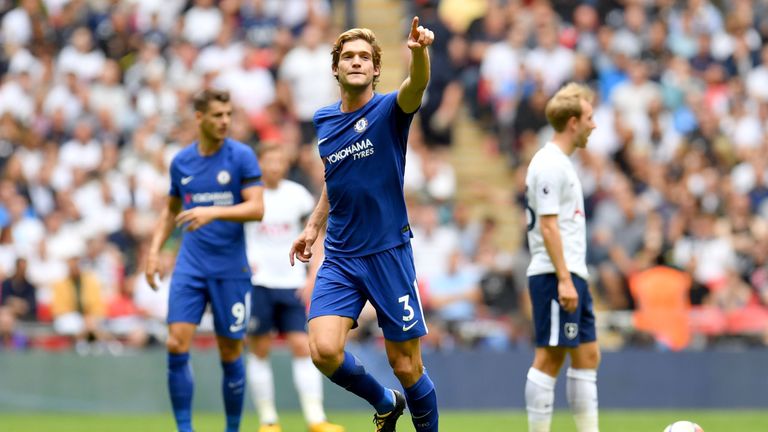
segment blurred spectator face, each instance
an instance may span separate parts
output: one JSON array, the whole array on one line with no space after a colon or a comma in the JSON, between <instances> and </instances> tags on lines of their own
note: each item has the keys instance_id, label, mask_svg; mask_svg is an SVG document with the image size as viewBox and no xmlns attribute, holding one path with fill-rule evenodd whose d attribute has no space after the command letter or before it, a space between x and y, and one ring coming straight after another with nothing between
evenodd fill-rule
<instances>
[{"instance_id":1,"label":"blurred spectator face","mask_svg":"<svg viewBox=\"0 0 768 432\"><path fill-rule=\"evenodd\" d=\"M625 10L625 25L632 31L637 33L642 32L645 25L645 13L643 9L643 6L638 3L633 3L635 4L628 5Z\"/></svg>"},{"instance_id":2,"label":"blurred spectator face","mask_svg":"<svg viewBox=\"0 0 768 432\"><path fill-rule=\"evenodd\" d=\"M261 167L263 179L266 185L274 187L282 179L283 179L288 169L288 159L285 150L281 147L275 147L261 154L259 158L259 163Z\"/></svg>"},{"instance_id":3,"label":"blurred spectator face","mask_svg":"<svg viewBox=\"0 0 768 432\"><path fill-rule=\"evenodd\" d=\"M120 80L120 70L119 66L116 61L109 59L111 60L106 61L102 73L101 78L101 82L105 85L109 86L113 86L119 84Z\"/></svg>"},{"instance_id":4,"label":"blurred spectator face","mask_svg":"<svg viewBox=\"0 0 768 432\"><path fill-rule=\"evenodd\" d=\"M28 263L26 258L20 258L16 260L16 268L15 277L19 278L23 278L26 276Z\"/></svg>"},{"instance_id":5,"label":"blurred spectator face","mask_svg":"<svg viewBox=\"0 0 768 432\"><path fill-rule=\"evenodd\" d=\"M554 24L549 24L541 27L537 35L538 45L546 50L552 50L556 48L557 42L557 35L556 30Z\"/></svg>"},{"instance_id":6,"label":"blurred spectator face","mask_svg":"<svg viewBox=\"0 0 768 432\"><path fill-rule=\"evenodd\" d=\"M630 71L629 72L631 81L637 85L643 84L647 79L647 67L644 62L640 61L635 61L631 63Z\"/></svg>"},{"instance_id":7,"label":"blurred spectator face","mask_svg":"<svg viewBox=\"0 0 768 432\"><path fill-rule=\"evenodd\" d=\"M195 7L206 9L212 7L214 2L214 0L195 0Z\"/></svg>"},{"instance_id":8,"label":"blurred spectator face","mask_svg":"<svg viewBox=\"0 0 768 432\"><path fill-rule=\"evenodd\" d=\"M8 211L13 222L17 222L23 219L27 207L27 203L25 198L19 195L15 195L9 200L7 205Z\"/></svg>"},{"instance_id":9,"label":"blurred spectator face","mask_svg":"<svg viewBox=\"0 0 768 432\"><path fill-rule=\"evenodd\" d=\"M577 7L574 11L574 26L580 31L594 32L597 27L598 23L598 18L597 11L591 5L583 4Z\"/></svg>"},{"instance_id":10,"label":"blurred spectator face","mask_svg":"<svg viewBox=\"0 0 768 432\"><path fill-rule=\"evenodd\" d=\"M84 144L88 143L91 140L93 133L92 127L89 121L85 120L82 120L77 123L73 132L74 138L81 143Z\"/></svg>"},{"instance_id":11,"label":"blurred spectator face","mask_svg":"<svg viewBox=\"0 0 768 432\"><path fill-rule=\"evenodd\" d=\"M232 108L231 103L212 100L208 103L207 108L205 112L196 111L196 117L200 134L210 140L217 142L223 140L227 136L231 120L232 112Z\"/></svg>"},{"instance_id":12,"label":"blurred spectator face","mask_svg":"<svg viewBox=\"0 0 768 432\"><path fill-rule=\"evenodd\" d=\"M303 32L302 37L302 41L303 45L311 50L315 49L322 41L322 31L316 26L311 24L306 26Z\"/></svg>"},{"instance_id":13,"label":"blurred spectator face","mask_svg":"<svg viewBox=\"0 0 768 432\"><path fill-rule=\"evenodd\" d=\"M86 27L81 27L76 29L72 36L71 40L71 44L75 47L75 49L81 53L87 53L91 51L92 45L92 39L90 31Z\"/></svg>"}]
</instances>

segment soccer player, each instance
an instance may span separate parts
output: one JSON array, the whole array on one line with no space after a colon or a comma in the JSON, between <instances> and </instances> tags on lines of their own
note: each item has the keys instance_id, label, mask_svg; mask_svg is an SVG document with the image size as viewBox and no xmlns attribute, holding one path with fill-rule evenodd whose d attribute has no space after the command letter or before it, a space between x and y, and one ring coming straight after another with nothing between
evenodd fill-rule
<instances>
[{"instance_id":1,"label":"soccer player","mask_svg":"<svg viewBox=\"0 0 768 432\"><path fill-rule=\"evenodd\" d=\"M414 16L407 42L411 55L409 75L396 93L380 94L373 91L381 69L381 49L372 31L358 28L346 31L336 39L332 52L332 71L340 86L341 101L317 111L314 117L320 154L325 168L325 184L320 198L303 231L294 242L289 254L291 263L296 259L307 262L321 230L326 229L325 259L318 272L310 306L308 327L312 360L319 370L335 383L369 402L375 409L375 431L394 431L407 402L416 431L438 431L438 410L435 389L423 366L419 338L427 333L417 287L410 239L412 235L408 221L403 191L403 179L407 136L413 115L420 105L430 74L428 47L434 40L433 32L418 25L418 18ZM374 307L385 338L385 346L389 362L405 393L383 387L345 347L348 331L353 328L367 299Z\"/></svg>"},{"instance_id":2,"label":"soccer player","mask_svg":"<svg viewBox=\"0 0 768 432\"><path fill-rule=\"evenodd\" d=\"M193 101L199 136L198 141L185 148L176 155L170 166L171 185L167 204L154 231L145 270L147 282L155 289L160 248L177 226L183 228L184 232L170 287L168 317L168 386L178 432L192 432L191 410L194 384L189 355L190 344L207 304L211 305L223 373L222 388L226 417L226 432L239 431L245 386L245 370L242 358L243 339L248 321L251 294L250 271L247 260L243 222L261 220L264 211L260 169L254 152L246 145L226 137L232 115L229 92L207 89L196 95Z\"/></svg>"},{"instance_id":3,"label":"soccer player","mask_svg":"<svg viewBox=\"0 0 768 432\"><path fill-rule=\"evenodd\" d=\"M316 255L310 264L309 276L305 268L291 267L282 253L278 255L275 251L284 251L290 248L293 240L301 231L304 222L314 208L315 201L311 194L300 184L284 179L289 166L284 149L278 146L268 146L259 152L259 160L263 175L265 215L262 222L245 223L247 252L253 275L251 280L253 285L252 310L247 367L248 385L257 408L261 425L259 432L281 432L275 405L273 375L269 360L272 331L276 330L285 335L293 356L292 367L294 382L305 418L311 432L343 432L345 428L328 422L322 404L322 376L311 361L306 326L307 318L305 300L311 292L315 274L322 254Z\"/></svg>"},{"instance_id":4,"label":"soccer player","mask_svg":"<svg viewBox=\"0 0 768 432\"><path fill-rule=\"evenodd\" d=\"M555 132L553 138L540 149L531 160L526 177L528 212L528 239L532 259L527 271L535 330L536 348L532 367L528 370L525 396L530 432L549 432L553 409L555 380L568 354L572 363L567 372L567 394L579 432L598 432L598 407L596 375L600 354L596 340L595 320L592 308L592 300L587 284L585 212L581 184L570 158L576 149L585 147L591 131L596 127L593 120L592 93L587 87L572 83L559 90L547 103L545 113Z\"/></svg>"}]
</instances>

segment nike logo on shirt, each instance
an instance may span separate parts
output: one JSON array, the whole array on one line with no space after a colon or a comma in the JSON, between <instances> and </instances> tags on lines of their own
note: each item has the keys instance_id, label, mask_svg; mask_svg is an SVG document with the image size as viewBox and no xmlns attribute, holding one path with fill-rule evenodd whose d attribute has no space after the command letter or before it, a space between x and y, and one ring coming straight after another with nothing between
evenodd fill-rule
<instances>
[{"instance_id":1,"label":"nike logo on shirt","mask_svg":"<svg viewBox=\"0 0 768 432\"><path fill-rule=\"evenodd\" d=\"M406 326L405 324L403 325L402 330L405 332L409 330L415 326L419 321L420 320L417 320L415 321L409 325Z\"/></svg>"},{"instance_id":2,"label":"nike logo on shirt","mask_svg":"<svg viewBox=\"0 0 768 432\"><path fill-rule=\"evenodd\" d=\"M326 138L318 139L318 145L319 145L324 142L329 138L327 136Z\"/></svg>"},{"instance_id":3,"label":"nike logo on shirt","mask_svg":"<svg viewBox=\"0 0 768 432\"><path fill-rule=\"evenodd\" d=\"M186 185L192 181L193 177L194 176L190 176L186 177L182 177L180 181L182 185Z\"/></svg>"}]
</instances>

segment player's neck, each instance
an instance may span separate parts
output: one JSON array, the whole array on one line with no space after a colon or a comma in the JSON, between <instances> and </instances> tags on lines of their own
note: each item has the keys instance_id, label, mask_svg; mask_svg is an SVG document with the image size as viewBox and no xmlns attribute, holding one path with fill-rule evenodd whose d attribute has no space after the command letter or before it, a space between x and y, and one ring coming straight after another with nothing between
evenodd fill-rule
<instances>
[{"instance_id":1,"label":"player's neck","mask_svg":"<svg viewBox=\"0 0 768 432\"><path fill-rule=\"evenodd\" d=\"M374 92L372 86L368 86L364 90L360 91L342 88L341 93L341 106L340 108L343 113L347 113L355 111L366 105L373 97Z\"/></svg>"},{"instance_id":2,"label":"player's neck","mask_svg":"<svg viewBox=\"0 0 768 432\"><path fill-rule=\"evenodd\" d=\"M571 156L574 152L576 148L573 143L573 139L567 134L559 133L555 133L551 141L553 143L561 149L567 156Z\"/></svg>"},{"instance_id":3,"label":"player's neck","mask_svg":"<svg viewBox=\"0 0 768 432\"><path fill-rule=\"evenodd\" d=\"M203 136L201 136L198 141L198 151L201 156L210 156L214 154L223 146L224 140L213 140L207 139Z\"/></svg>"}]
</instances>

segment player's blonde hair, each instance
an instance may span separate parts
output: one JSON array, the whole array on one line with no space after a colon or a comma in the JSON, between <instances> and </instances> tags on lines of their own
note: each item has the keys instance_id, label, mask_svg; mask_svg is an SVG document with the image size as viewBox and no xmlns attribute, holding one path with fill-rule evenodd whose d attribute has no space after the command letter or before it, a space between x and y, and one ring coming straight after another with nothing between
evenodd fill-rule
<instances>
[{"instance_id":1,"label":"player's blonde hair","mask_svg":"<svg viewBox=\"0 0 768 432\"><path fill-rule=\"evenodd\" d=\"M566 85L556 92L554 96L547 102L545 109L545 114L548 121L557 132L562 132L565 128L570 118L573 117L580 118L582 114L582 108L581 101L592 103L594 96L593 91L588 87L582 84L572 82Z\"/></svg>"},{"instance_id":2,"label":"player's blonde hair","mask_svg":"<svg viewBox=\"0 0 768 432\"><path fill-rule=\"evenodd\" d=\"M380 70L381 64L381 48L372 30L365 28L353 28L339 35L334 44L332 50L332 63L334 71L338 68L338 64L343 47L346 42L360 39L369 43L372 48L372 57L374 68ZM374 76L373 84L374 90L379 79L379 76Z\"/></svg>"}]
</instances>

